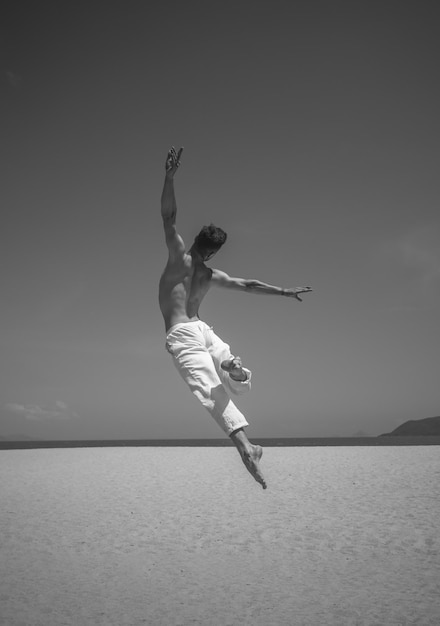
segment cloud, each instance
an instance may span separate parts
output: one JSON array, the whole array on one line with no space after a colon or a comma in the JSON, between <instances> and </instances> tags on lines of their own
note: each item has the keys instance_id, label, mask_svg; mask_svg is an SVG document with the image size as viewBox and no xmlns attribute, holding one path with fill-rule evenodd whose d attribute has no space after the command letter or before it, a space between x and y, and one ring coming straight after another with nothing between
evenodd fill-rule
<instances>
[{"instance_id":1,"label":"cloud","mask_svg":"<svg viewBox=\"0 0 440 626\"><path fill-rule=\"evenodd\" d=\"M21 87L23 81L22 77L17 74L16 73L9 70L8 70L4 72L9 83L12 87L17 88Z\"/></svg>"},{"instance_id":2,"label":"cloud","mask_svg":"<svg viewBox=\"0 0 440 626\"><path fill-rule=\"evenodd\" d=\"M23 416L27 419L35 421L41 421L51 419L61 419L63 420L73 418L78 416L74 411L70 410L66 403L60 401L56 401L53 408L30 404L32 405L25 405L13 403L5 405L5 409L12 413L18 414Z\"/></svg>"}]
</instances>

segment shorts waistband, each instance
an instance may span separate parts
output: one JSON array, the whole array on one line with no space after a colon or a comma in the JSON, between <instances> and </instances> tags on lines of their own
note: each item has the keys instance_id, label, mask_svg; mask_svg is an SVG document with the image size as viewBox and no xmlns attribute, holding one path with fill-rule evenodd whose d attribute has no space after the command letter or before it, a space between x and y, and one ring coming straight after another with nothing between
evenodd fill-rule
<instances>
[{"instance_id":1,"label":"shorts waistband","mask_svg":"<svg viewBox=\"0 0 440 626\"><path fill-rule=\"evenodd\" d=\"M195 324L202 324L207 327L207 324L198 318L197 320L193 320L185 322L178 323L174 325L169 328L166 334L166 338L167 337L175 330L183 326L185 326Z\"/></svg>"}]
</instances>

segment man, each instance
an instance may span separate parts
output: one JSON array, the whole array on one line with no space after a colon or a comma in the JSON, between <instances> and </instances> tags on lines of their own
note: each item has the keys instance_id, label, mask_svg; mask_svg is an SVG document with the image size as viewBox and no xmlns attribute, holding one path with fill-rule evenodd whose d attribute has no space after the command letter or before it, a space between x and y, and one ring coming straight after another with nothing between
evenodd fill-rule
<instances>
[{"instance_id":1,"label":"man","mask_svg":"<svg viewBox=\"0 0 440 626\"><path fill-rule=\"evenodd\" d=\"M165 180L161 200L161 211L169 255L168 261L160 280L159 297L160 306L164 319L167 336L166 348L171 355L179 372L192 391L234 443L246 467L253 477L266 489L267 485L259 466L262 453L262 447L250 443L243 429L249 424L230 398L229 393L239 394L251 388L251 371L243 366L240 358L231 354L229 345L222 341L199 317L199 307L211 286L240 290L251 293L281 295L302 301L299 294L311 291L310 287L284 289L258 281L231 277L221 270L208 268L205 264L223 245L227 236L223 230L212 225L203 228L187 253L182 239L176 229L176 204L173 178L179 166L183 148L177 152L173 146L167 155Z\"/></svg>"}]
</instances>

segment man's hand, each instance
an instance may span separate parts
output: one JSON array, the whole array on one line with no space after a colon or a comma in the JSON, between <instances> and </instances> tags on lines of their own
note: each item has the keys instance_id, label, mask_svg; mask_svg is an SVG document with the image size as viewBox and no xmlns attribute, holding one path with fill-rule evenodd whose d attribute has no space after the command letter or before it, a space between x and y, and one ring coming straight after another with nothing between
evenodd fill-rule
<instances>
[{"instance_id":1,"label":"man's hand","mask_svg":"<svg viewBox=\"0 0 440 626\"><path fill-rule=\"evenodd\" d=\"M302 299L299 294L311 292L312 288L308 286L305 287L302 287L286 289L283 290L283 295L287 297L291 297L296 299L302 303Z\"/></svg>"},{"instance_id":2,"label":"man's hand","mask_svg":"<svg viewBox=\"0 0 440 626\"><path fill-rule=\"evenodd\" d=\"M183 147L181 147L177 153L174 146L169 150L167 157L165 166L166 172L166 176L169 178L173 178L180 164L180 158L183 151Z\"/></svg>"}]
</instances>

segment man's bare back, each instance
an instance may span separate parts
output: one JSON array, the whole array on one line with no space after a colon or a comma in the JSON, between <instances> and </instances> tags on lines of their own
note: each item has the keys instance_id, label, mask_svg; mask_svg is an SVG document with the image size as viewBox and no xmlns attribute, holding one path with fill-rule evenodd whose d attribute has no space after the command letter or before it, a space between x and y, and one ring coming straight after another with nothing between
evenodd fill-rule
<instances>
[{"instance_id":1,"label":"man's bare back","mask_svg":"<svg viewBox=\"0 0 440 626\"><path fill-rule=\"evenodd\" d=\"M159 302L161 311L164 318L166 330L176 324L199 319L199 308L210 287L212 272L204 263L196 259L190 254L184 252L180 257L169 259L160 280L159 287Z\"/></svg>"}]
</instances>

